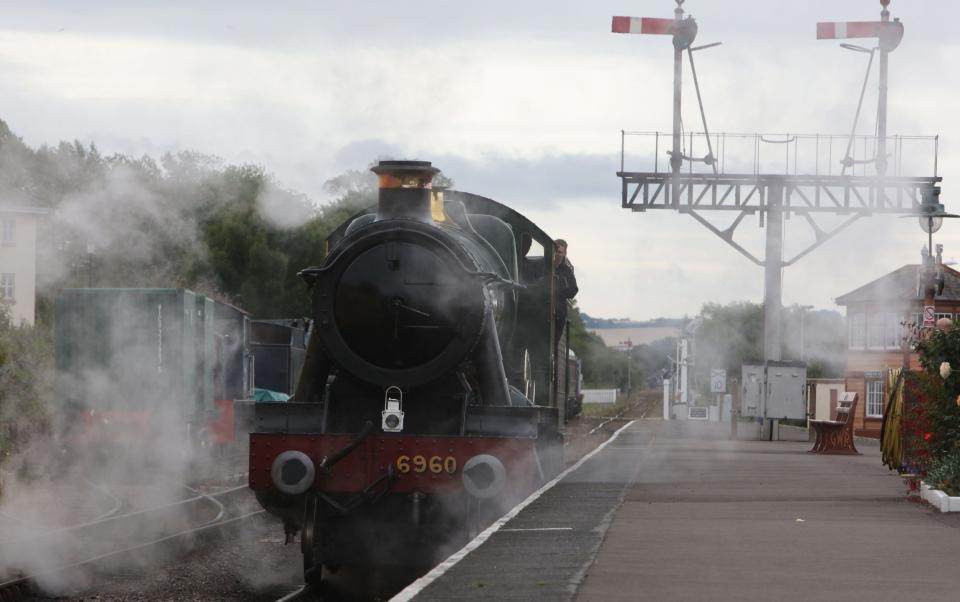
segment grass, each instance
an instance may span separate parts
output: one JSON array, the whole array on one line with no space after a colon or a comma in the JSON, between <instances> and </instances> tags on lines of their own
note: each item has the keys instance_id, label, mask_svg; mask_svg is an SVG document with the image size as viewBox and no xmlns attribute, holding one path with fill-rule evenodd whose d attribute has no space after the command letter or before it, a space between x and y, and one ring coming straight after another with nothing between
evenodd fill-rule
<instances>
[{"instance_id":1,"label":"grass","mask_svg":"<svg viewBox=\"0 0 960 602\"><path fill-rule=\"evenodd\" d=\"M652 417L659 416L661 412L659 402L662 396L662 391L650 389L652 390L633 391L629 396L625 395L619 396L616 402L612 404L606 403L583 403L582 416L588 418L611 417L639 402L648 407L656 409L648 414Z\"/></svg>"}]
</instances>

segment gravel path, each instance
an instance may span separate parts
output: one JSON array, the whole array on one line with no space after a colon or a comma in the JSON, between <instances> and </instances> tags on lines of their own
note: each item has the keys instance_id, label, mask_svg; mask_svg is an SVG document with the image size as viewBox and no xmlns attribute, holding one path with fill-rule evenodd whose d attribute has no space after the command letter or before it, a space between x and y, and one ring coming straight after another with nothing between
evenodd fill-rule
<instances>
[{"instance_id":1,"label":"gravel path","mask_svg":"<svg viewBox=\"0 0 960 602\"><path fill-rule=\"evenodd\" d=\"M299 545L282 545L282 526L262 515L250 520L241 531L226 538L197 543L194 548L174 557L135 560L135 566L128 566L97 576L95 592L76 587L57 596L47 597L37 596L35 600L120 602L177 601L262 601L273 600L295 589L302 581Z\"/></svg>"}]
</instances>

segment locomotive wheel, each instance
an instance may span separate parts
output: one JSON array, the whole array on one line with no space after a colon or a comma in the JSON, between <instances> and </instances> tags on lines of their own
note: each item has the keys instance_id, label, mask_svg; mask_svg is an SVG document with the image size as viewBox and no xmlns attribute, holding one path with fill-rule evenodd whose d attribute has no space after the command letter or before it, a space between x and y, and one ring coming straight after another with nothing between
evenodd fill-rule
<instances>
[{"instance_id":1,"label":"locomotive wheel","mask_svg":"<svg viewBox=\"0 0 960 602\"><path fill-rule=\"evenodd\" d=\"M307 584L319 585L322 571L317 552L318 543L317 528L319 505L319 501L315 495L308 495L305 501L304 519L301 534L301 551L303 556L304 570L304 579Z\"/></svg>"}]
</instances>

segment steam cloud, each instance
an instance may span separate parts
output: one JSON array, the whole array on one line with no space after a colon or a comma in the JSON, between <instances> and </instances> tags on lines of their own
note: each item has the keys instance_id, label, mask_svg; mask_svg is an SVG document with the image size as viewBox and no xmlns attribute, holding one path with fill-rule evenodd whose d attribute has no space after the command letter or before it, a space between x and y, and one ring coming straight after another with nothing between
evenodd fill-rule
<instances>
[{"instance_id":1,"label":"steam cloud","mask_svg":"<svg viewBox=\"0 0 960 602\"><path fill-rule=\"evenodd\" d=\"M122 501L123 511L147 508L189 496L182 485L196 476L195 467L207 459L208 449L189 444L191 436L203 438L187 420L194 408L175 396L170 374L158 365L155 339L145 333L155 327L135 303L119 302L98 319L84 324L75 341L83 360L69 372L57 372L57 396L43 401L50 423L46 433L36 433L0 465L0 579L42 573L83 557L77 542L57 529L98 518ZM230 195L215 195L224 173L216 160L194 155L167 156L159 166L147 157L135 163L123 157L108 158L94 169L84 163L84 153L61 146L57 151L45 150L50 178L76 183L78 172L89 176L86 182L54 199L55 206L38 243L38 289L53 297L58 289L96 284L120 287L183 287L184 256L206 258L198 222L198 204L212 210L231 202ZM312 209L310 203L264 178L267 184L257 191L257 208L266 221L283 228L302 224ZM27 190L31 180L28 154L12 155L7 147L0 179L2 189ZM86 577L72 572L68 578L55 575L41 579L41 585L52 593L85 586ZM192 282L193 290L217 295L216 281ZM18 418L9 414L17 404L8 401L0 406L2 421ZM104 341L104 349L79 350L90 340ZM117 560L137 566L150 560L142 558ZM140 534L130 533L131 542L140 540Z\"/></svg>"}]
</instances>

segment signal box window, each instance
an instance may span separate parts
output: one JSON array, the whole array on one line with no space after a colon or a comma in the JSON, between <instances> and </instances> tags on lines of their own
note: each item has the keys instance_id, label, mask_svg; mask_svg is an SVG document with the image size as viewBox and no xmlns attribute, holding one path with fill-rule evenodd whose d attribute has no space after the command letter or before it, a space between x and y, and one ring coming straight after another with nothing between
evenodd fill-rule
<instances>
[{"instance_id":1,"label":"signal box window","mask_svg":"<svg viewBox=\"0 0 960 602\"><path fill-rule=\"evenodd\" d=\"M866 407L866 416L869 418L882 418L883 414L883 390L884 388L882 380L871 380L866 382L866 390L867 394Z\"/></svg>"},{"instance_id":2,"label":"signal box window","mask_svg":"<svg viewBox=\"0 0 960 602\"><path fill-rule=\"evenodd\" d=\"M902 328L899 315L895 313L886 313L884 332L884 347L891 349L898 349L901 345L901 339L903 335Z\"/></svg>"},{"instance_id":3,"label":"signal box window","mask_svg":"<svg viewBox=\"0 0 960 602\"><path fill-rule=\"evenodd\" d=\"M15 238L16 231L15 227L16 223L14 219L10 218L0 219L0 246L5 247L15 247Z\"/></svg>"},{"instance_id":4,"label":"signal box window","mask_svg":"<svg viewBox=\"0 0 960 602\"><path fill-rule=\"evenodd\" d=\"M873 349L883 349L883 321L880 314L874 314L869 316L867 323L867 347Z\"/></svg>"},{"instance_id":5,"label":"signal box window","mask_svg":"<svg viewBox=\"0 0 960 602\"><path fill-rule=\"evenodd\" d=\"M11 273L2 273L0 276L0 300L9 301L13 301L15 297L15 274Z\"/></svg>"},{"instance_id":6,"label":"signal box window","mask_svg":"<svg viewBox=\"0 0 960 602\"><path fill-rule=\"evenodd\" d=\"M862 313L856 313L850 316L849 327L849 348L854 349L861 349L865 347L866 331L866 315Z\"/></svg>"}]
</instances>

